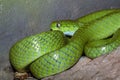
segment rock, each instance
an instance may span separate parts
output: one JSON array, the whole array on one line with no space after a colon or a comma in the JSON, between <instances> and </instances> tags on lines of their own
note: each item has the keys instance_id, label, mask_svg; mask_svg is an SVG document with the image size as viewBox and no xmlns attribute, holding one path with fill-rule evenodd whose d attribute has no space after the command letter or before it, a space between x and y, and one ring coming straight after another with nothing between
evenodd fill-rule
<instances>
[{"instance_id":1,"label":"rock","mask_svg":"<svg viewBox=\"0 0 120 80\"><path fill-rule=\"evenodd\" d=\"M56 75L44 78L41 80L120 80L120 47L116 50L115 50L109 54L107 54L92 60L86 57L84 57L80 58L80 59L77 64L72 67L72 68L65 71L61 73L57 74ZM8 63L2 63L2 67L3 66L0 70L0 78L5 79L3 80L8 80L8 79L12 80L14 79L13 75L14 77L14 72L10 66L11 65L7 62ZM36 79L32 77L27 79L25 80L36 80Z\"/></svg>"},{"instance_id":2,"label":"rock","mask_svg":"<svg viewBox=\"0 0 120 80\"><path fill-rule=\"evenodd\" d=\"M0 63L0 67L1 65L0 70L0 80L13 80L14 77L13 76L14 72L13 74L13 70L9 63L6 61L4 61Z\"/></svg>"},{"instance_id":3,"label":"rock","mask_svg":"<svg viewBox=\"0 0 120 80\"><path fill-rule=\"evenodd\" d=\"M90 59L86 57L82 57L76 65L70 69L54 76L52 76L42 79L43 80L120 80L120 46L118 49L114 51L107 55L104 55L95 59L91 60Z\"/></svg>"}]
</instances>

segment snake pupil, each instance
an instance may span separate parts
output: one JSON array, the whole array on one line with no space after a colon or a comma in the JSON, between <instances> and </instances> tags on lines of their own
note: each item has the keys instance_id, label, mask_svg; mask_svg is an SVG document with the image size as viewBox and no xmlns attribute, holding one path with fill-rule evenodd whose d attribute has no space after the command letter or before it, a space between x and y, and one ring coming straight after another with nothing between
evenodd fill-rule
<instances>
[{"instance_id":1,"label":"snake pupil","mask_svg":"<svg viewBox=\"0 0 120 80\"><path fill-rule=\"evenodd\" d=\"M58 28L60 28L61 24L60 26L60 23L57 23L56 26Z\"/></svg>"}]
</instances>

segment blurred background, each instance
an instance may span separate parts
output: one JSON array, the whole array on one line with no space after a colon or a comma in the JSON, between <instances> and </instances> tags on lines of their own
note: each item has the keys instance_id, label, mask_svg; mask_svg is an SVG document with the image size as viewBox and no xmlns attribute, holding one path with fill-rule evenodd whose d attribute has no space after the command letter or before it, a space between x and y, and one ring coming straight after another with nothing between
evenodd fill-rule
<instances>
[{"instance_id":1,"label":"blurred background","mask_svg":"<svg viewBox=\"0 0 120 80\"><path fill-rule=\"evenodd\" d=\"M9 50L12 45L18 40L24 37L34 34L41 33L41 32L49 30L49 25L52 21L56 20L67 19L75 19L91 12L104 9L119 8L120 8L120 0L0 0L0 80L12 80L13 78L12 72L11 74L8 69L10 65L9 60Z\"/></svg>"}]
</instances>

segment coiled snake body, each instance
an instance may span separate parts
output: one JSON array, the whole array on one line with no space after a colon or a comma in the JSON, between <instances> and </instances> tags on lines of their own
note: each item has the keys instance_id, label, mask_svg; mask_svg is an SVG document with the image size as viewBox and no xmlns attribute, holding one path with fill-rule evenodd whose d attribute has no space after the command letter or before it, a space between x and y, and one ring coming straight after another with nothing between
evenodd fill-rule
<instances>
[{"instance_id":1,"label":"coiled snake body","mask_svg":"<svg viewBox=\"0 0 120 80\"><path fill-rule=\"evenodd\" d=\"M10 61L13 66L17 71L22 72L27 71L29 68L31 72L35 77L40 79L41 78L55 74L63 71L73 66L79 59L84 51L86 56L87 56L90 58L95 58L103 54L104 54L108 53L117 48L120 44L120 18L120 10L118 9L111 9L109 10L104 10L96 12L93 13L83 17L79 18L75 20L66 20L56 21L51 24L51 29L54 31L43 32L43 33L27 37L21 40L14 44L10 50L10 56L9 54L10 60ZM64 34L69 35L73 35L69 42L65 41L66 40L66 36L65 38ZM107 37L111 36L112 35L111 39Z\"/></svg>"}]
</instances>

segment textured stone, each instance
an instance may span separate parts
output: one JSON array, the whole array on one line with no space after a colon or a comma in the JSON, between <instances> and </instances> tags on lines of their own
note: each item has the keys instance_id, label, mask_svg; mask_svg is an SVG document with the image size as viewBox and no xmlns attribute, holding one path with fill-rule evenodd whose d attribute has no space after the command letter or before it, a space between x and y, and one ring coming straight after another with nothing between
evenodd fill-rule
<instances>
[{"instance_id":1,"label":"textured stone","mask_svg":"<svg viewBox=\"0 0 120 80\"><path fill-rule=\"evenodd\" d=\"M48 77L41 80L120 80L120 47L116 50L115 50L109 54L108 55L104 55L95 59L92 60L86 57L84 57L80 58L80 59L77 64L72 67L72 68L61 73L57 74L53 76ZM1 68L0 73L0 78L4 78L4 80L8 80L8 79L12 80L14 79L13 75L14 77L14 73L9 63L7 63L7 62L2 65L5 66ZM31 77L27 79L25 80L36 80L36 79Z\"/></svg>"},{"instance_id":2,"label":"textured stone","mask_svg":"<svg viewBox=\"0 0 120 80\"><path fill-rule=\"evenodd\" d=\"M104 55L98 58L91 60L90 59L86 57L82 57L76 65L70 69L54 76L48 77L41 80L120 80L120 46L118 49L114 51L107 55Z\"/></svg>"}]
</instances>

